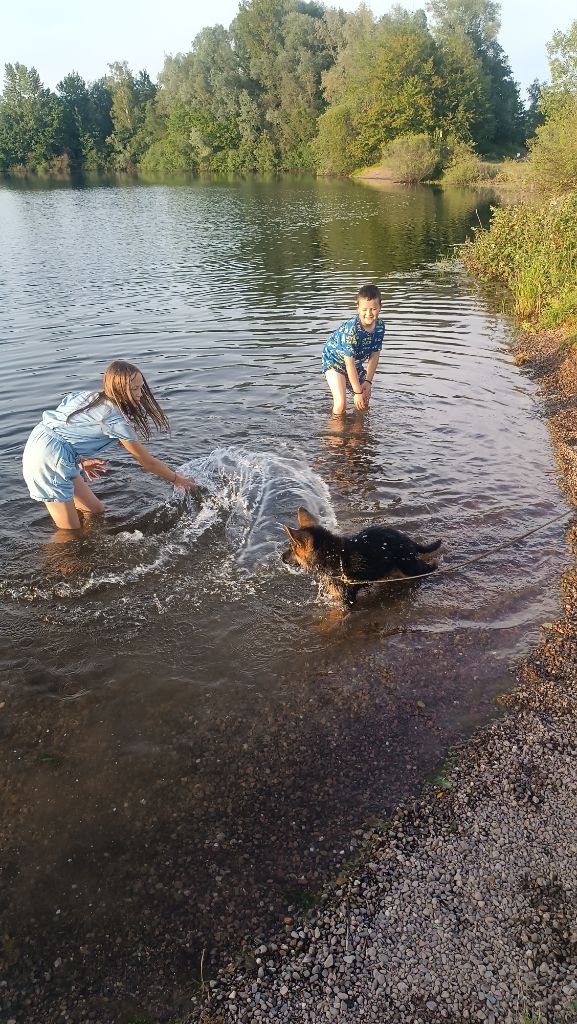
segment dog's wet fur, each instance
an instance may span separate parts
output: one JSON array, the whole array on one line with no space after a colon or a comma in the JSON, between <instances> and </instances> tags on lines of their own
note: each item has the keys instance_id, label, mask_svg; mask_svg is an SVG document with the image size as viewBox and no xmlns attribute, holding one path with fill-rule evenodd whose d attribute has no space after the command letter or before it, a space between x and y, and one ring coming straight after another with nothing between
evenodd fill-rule
<instances>
[{"instance_id":1,"label":"dog's wet fur","mask_svg":"<svg viewBox=\"0 0 577 1024\"><path fill-rule=\"evenodd\" d=\"M351 605L355 603L359 591L373 582L380 581L396 570L408 577L431 573L437 568L437 564L419 558L419 554L428 554L438 549L442 542L438 540L428 545L420 545L405 534L397 530L379 526L369 527L352 536L338 536L319 524L317 519L301 506L297 513L299 529L283 526L290 539L290 547L282 553L284 563L295 565L318 574L332 595L339 600Z\"/></svg>"}]
</instances>

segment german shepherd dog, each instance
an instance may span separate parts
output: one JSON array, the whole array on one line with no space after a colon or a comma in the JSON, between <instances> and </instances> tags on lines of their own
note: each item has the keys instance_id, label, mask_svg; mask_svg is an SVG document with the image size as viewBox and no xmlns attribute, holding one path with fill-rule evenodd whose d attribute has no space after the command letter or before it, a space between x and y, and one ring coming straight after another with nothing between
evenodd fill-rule
<instances>
[{"instance_id":1,"label":"german shepherd dog","mask_svg":"<svg viewBox=\"0 0 577 1024\"><path fill-rule=\"evenodd\" d=\"M409 577L433 572L438 564L424 561L417 555L436 551L443 541L439 540L427 545L419 545L407 535L397 530L379 526L369 527L350 537L336 535L318 524L318 520L301 506L297 513L299 529L283 526L290 539L290 548L283 552L282 558L285 563L300 566L319 575L333 597L350 605L354 605L359 591L373 582L382 580L386 575L396 570Z\"/></svg>"}]
</instances>

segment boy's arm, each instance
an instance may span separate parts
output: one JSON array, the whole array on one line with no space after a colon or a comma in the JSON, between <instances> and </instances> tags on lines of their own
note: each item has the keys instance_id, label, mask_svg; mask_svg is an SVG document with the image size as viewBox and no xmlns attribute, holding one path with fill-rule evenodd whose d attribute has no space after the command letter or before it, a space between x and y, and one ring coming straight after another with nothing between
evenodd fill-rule
<instances>
[{"instance_id":1,"label":"boy's arm","mask_svg":"<svg viewBox=\"0 0 577 1024\"><path fill-rule=\"evenodd\" d=\"M370 383L372 383L376 372L380 357L380 351L374 352L370 355L367 365L366 380Z\"/></svg>"},{"instance_id":2,"label":"boy's arm","mask_svg":"<svg viewBox=\"0 0 577 1024\"><path fill-rule=\"evenodd\" d=\"M362 389L367 402L371 396L373 380L377 369L380 352L372 352L369 356L369 360L367 363L367 375Z\"/></svg>"},{"instance_id":3,"label":"boy's arm","mask_svg":"<svg viewBox=\"0 0 577 1024\"><path fill-rule=\"evenodd\" d=\"M361 388L357 368L353 357L345 355L344 360L348 378L354 393L360 392Z\"/></svg>"},{"instance_id":4,"label":"boy's arm","mask_svg":"<svg viewBox=\"0 0 577 1024\"><path fill-rule=\"evenodd\" d=\"M355 407L359 410L365 409L365 398L360 383L354 357L344 355L344 360L348 378L353 391L353 399Z\"/></svg>"}]
</instances>

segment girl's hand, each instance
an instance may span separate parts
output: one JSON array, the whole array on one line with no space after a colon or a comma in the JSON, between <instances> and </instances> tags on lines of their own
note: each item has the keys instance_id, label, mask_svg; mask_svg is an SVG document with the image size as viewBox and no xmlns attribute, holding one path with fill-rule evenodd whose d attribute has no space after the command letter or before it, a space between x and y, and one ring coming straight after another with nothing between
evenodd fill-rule
<instances>
[{"instance_id":1,"label":"girl's hand","mask_svg":"<svg viewBox=\"0 0 577 1024\"><path fill-rule=\"evenodd\" d=\"M193 480L180 475L180 474L175 473L175 478L173 482L175 487L181 488L187 492L190 492L199 488L199 485Z\"/></svg>"},{"instance_id":2,"label":"girl's hand","mask_svg":"<svg viewBox=\"0 0 577 1024\"><path fill-rule=\"evenodd\" d=\"M365 397L363 391L359 392L355 392L353 395L353 401L355 408L359 411L363 411L366 407Z\"/></svg>"},{"instance_id":3,"label":"girl's hand","mask_svg":"<svg viewBox=\"0 0 577 1024\"><path fill-rule=\"evenodd\" d=\"M361 389L365 404L367 408L371 398L372 392L372 388L371 384L367 379L362 383Z\"/></svg>"},{"instance_id":4,"label":"girl's hand","mask_svg":"<svg viewBox=\"0 0 577 1024\"><path fill-rule=\"evenodd\" d=\"M96 479L108 472L108 463L100 459L84 459L80 461L80 468L85 472L88 479Z\"/></svg>"}]
</instances>

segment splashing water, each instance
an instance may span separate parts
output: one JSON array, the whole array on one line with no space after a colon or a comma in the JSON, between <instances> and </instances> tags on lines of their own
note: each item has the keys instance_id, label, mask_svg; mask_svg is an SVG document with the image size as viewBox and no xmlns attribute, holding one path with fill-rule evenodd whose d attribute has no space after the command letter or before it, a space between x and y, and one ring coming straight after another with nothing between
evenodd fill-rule
<instances>
[{"instance_id":1,"label":"splashing water","mask_svg":"<svg viewBox=\"0 0 577 1024\"><path fill-rule=\"evenodd\" d=\"M180 472L197 480L202 489L202 498L192 495L184 499L177 490L168 502L128 523L98 531L96 538L88 536L68 545L55 547L47 557L40 586L36 581L36 572L23 579L20 571L0 581L0 592L4 598L30 602L72 598L117 588L142 587L144 578L150 577L153 584L178 562L178 577L194 578L197 589L227 587L232 580L236 587L241 578L248 586L248 578L261 571L278 553L283 541L281 522L294 522L298 505L304 505L328 525L336 523L328 488L319 475L301 462L232 446L214 450L204 457L190 460L180 467ZM210 566L205 564L210 548Z\"/></svg>"},{"instance_id":2,"label":"splashing water","mask_svg":"<svg viewBox=\"0 0 577 1024\"><path fill-rule=\"evenodd\" d=\"M180 467L179 472L193 477L209 492L196 518L193 528L207 528L223 517L226 543L230 552L234 554L239 565L250 571L277 553L282 536L279 529L281 523L294 521L298 505L304 505L325 524L336 526L336 519L328 488L319 475L301 462L267 453L253 453L237 447L218 448L204 458L194 459Z\"/></svg>"}]
</instances>

